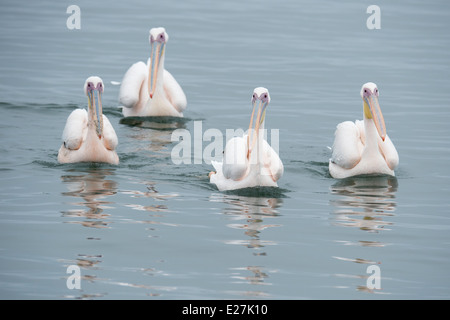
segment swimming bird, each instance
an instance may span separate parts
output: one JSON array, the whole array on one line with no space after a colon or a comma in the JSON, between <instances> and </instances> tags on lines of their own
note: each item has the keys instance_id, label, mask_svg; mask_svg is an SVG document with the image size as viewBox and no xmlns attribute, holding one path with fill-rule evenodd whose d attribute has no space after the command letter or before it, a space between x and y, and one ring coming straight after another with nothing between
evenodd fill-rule
<instances>
[{"instance_id":1,"label":"swimming bird","mask_svg":"<svg viewBox=\"0 0 450 320\"><path fill-rule=\"evenodd\" d=\"M277 182L283 174L284 170L283 164L277 153L273 149L264 138L264 130L266 109L270 101L270 96L268 90L262 87L254 88L252 99L253 108L248 131L241 137L234 137L229 140L226 145L223 154L223 162L213 161L211 162L216 171L211 171L209 175L211 183L216 185L220 191L240 189L245 188L262 186L273 187L278 187ZM256 107L258 110L254 121Z\"/></svg>"},{"instance_id":2,"label":"swimming bird","mask_svg":"<svg viewBox=\"0 0 450 320\"><path fill-rule=\"evenodd\" d=\"M338 124L335 133L335 138L332 150L332 156L329 162L329 170L332 177L339 179L360 175L386 175L395 176L395 170L399 162L399 157L396 148L386 132L385 122L378 102L379 92L377 85L370 81L362 86L360 93L363 103L363 121L359 120L354 122L346 121Z\"/></svg>"},{"instance_id":3,"label":"swimming bird","mask_svg":"<svg viewBox=\"0 0 450 320\"><path fill-rule=\"evenodd\" d=\"M104 91L104 85L102 79L96 76L91 76L85 82L84 87L84 91L88 98L88 110L82 109L76 109L68 117L62 136L63 143L59 150L58 159L59 163L92 162L104 162L114 164L119 164L119 158L115 150L118 144L118 139L114 129L106 116L102 114L102 95Z\"/></svg>"},{"instance_id":4,"label":"swimming bird","mask_svg":"<svg viewBox=\"0 0 450 320\"><path fill-rule=\"evenodd\" d=\"M169 37L164 28L151 28L149 39L151 47L151 55L146 64L141 61L132 65L125 74L121 83L119 94L119 102L123 105L122 112L125 117L168 116L179 117L183 117L183 111L186 109L187 103L186 97L181 87L169 71L164 68L165 50Z\"/></svg>"}]
</instances>

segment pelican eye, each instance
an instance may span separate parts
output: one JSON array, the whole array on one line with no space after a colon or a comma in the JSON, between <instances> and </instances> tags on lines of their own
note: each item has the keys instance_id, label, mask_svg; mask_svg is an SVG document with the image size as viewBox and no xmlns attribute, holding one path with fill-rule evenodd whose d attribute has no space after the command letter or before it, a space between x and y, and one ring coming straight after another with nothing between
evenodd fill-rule
<instances>
[{"instance_id":1,"label":"pelican eye","mask_svg":"<svg viewBox=\"0 0 450 320\"><path fill-rule=\"evenodd\" d=\"M87 87L87 91L91 91L94 90L94 86L92 82L88 82Z\"/></svg>"},{"instance_id":2,"label":"pelican eye","mask_svg":"<svg viewBox=\"0 0 450 320\"><path fill-rule=\"evenodd\" d=\"M157 37L156 41L161 42L165 42L165 35L164 33L160 33Z\"/></svg>"},{"instance_id":3,"label":"pelican eye","mask_svg":"<svg viewBox=\"0 0 450 320\"><path fill-rule=\"evenodd\" d=\"M269 97L267 92L262 94L261 95L260 97L261 101L266 102L268 102Z\"/></svg>"},{"instance_id":4,"label":"pelican eye","mask_svg":"<svg viewBox=\"0 0 450 320\"><path fill-rule=\"evenodd\" d=\"M364 88L364 96L370 96L372 93L370 89Z\"/></svg>"}]
</instances>

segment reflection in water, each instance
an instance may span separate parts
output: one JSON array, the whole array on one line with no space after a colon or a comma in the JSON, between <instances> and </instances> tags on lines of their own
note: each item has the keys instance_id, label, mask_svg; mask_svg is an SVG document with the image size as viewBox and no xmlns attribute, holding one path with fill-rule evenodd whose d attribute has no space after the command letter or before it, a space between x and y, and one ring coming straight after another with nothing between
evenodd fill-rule
<instances>
[{"instance_id":1,"label":"reflection in water","mask_svg":"<svg viewBox=\"0 0 450 320\"><path fill-rule=\"evenodd\" d=\"M64 263L65 269L71 265L77 265L81 269L80 273L81 277L80 279L81 287L77 292L80 296L70 295L65 295L64 298L77 299L83 299L81 300L103 297L106 293L86 293L83 287L85 287L86 283L93 283L100 280L97 276L85 274L88 272L99 269L98 264L102 262L100 259L103 257L100 255L96 255L78 254L78 258L75 260L60 260ZM65 278L67 279L70 275Z\"/></svg>"},{"instance_id":2,"label":"reflection in water","mask_svg":"<svg viewBox=\"0 0 450 320\"><path fill-rule=\"evenodd\" d=\"M104 210L110 208L113 203L103 199L117 193L117 183L113 180L106 179L107 176L114 174L114 169L94 168L87 168L82 170L78 169L71 169L66 171L70 174L62 175L61 179L69 191L61 193L65 196L82 198L80 202L71 202L72 205L86 207L81 209L73 209L62 212L63 217L78 217L84 219L81 221L69 221L69 223L78 223L86 227L99 228L107 228L110 222L106 221L110 215L103 212Z\"/></svg>"},{"instance_id":3,"label":"reflection in water","mask_svg":"<svg viewBox=\"0 0 450 320\"><path fill-rule=\"evenodd\" d=\"M243 245L254 250L253 255L266 255L266 253L259 251L268 245L275 245L275 242L261 239L260 235L263 230L267 228L281 226L274 224L268 224L263 221L280 215L277 208L281 206L282 200L276 198L252 197L224 194L214 194L211 200L224 202L229 206L224 209L224 214L228 216L230 220L237 222L228 224L230 228L242 229L247 237L244 239L228 240L227 244L234 244Z\"/></svg>"},{"instance_id":4,"label":"reflection in water","mask_svg":"<svg viewBox=\"0 0 450 320\"><path fill-rule=\"evenodd\" d=\"M155 117L125 117L120 120L120 124L124 124L129 126L149 129L162 130L170 130L170 131L181 128L185 128L185 124L191 119L177 117L161 116Z\"/></svg>"},{"instance_id":5,"label":"reflection in water","mask_svg":"<svg viewBox=\"0 0 450 320\"><path fill-rule=\"evenodd\" d=\"M92 228L109 228L108 214L103 210L111 208L114 203L106 200L106 198L117 193L117 182L107 179L108 176L114 175L115 169L106 169L93 166L86 168L74 168L67 170L67 174L63 175L61 179L66 186L68 191L62 192L62 195L70 197L80 198L80 201L68 203L72 205L84 207L79 209L72 209L65 211L61 211L63 217L72 218L80 218L81 220L76 220L66 221L69 223L81 224L82 226ZM102 262L102 254L79 254L75 261L65 261L66 265L78 265L81 269L81 284L92 283L101 280L94 276L86 273L99 269L98 265ZM98 293L90 294L86 293L81 288L79 296L66 296L66 298L83 299L90 299L104 296L104 293ZM101 240L97 237L88 237L87 240Z\"/></svg>"},{"instance_id":6,"label":"reflection in water","mask_svg":"<svg viewBox=\"0 0 450 320\"><path fill-rule=\"evenodd\" d=\"M247 266L249 267L232 268L232 270L236 270L241 271L250 272L250 275L244 276L240 275L240 273L238 273L234 276L232 276L232 278L240 280L242 280L247 283L259 285L267 285L271 283L265 283L264 280L269 276L264 272L264 268L259 266Z\"/></svg>"},{"instance_id":7,"label":"reflection in water","mask_svg":"<svg viewBox=\"0 0 450 320\"><path fill-rule=\"evenodd\" d=\"M164 154L170 156L170 151L167 147L171 145L171 131L149 130L141 130L134 132L130 133L132 139L140 141L139 148L136 152L143 151L150 151L152 152L151 156L157 157L159 153L159 155Z\"/></svg>"},{"instance_id":8,"label":"reflection in water","mask_svg":"<svg viewBox=\"0 0 450 320\"><path fill-rule=\"evenodd\" d=\"M138 183L140 184L138 185L143 185L142 184L146 186L147 191L141 192L143 191L133 190L126 190L122 191L122 193L127 194L131 196L131 198L151 198L155 200L168 200L174 197L175 197L179 195L175 193L169 194L162 194L156 190L156 182L150 181L143 181ZM157 211L158 207L159 206L154 206L155 210L147 210L150 211ZM164 209L167 209L167 207L163 206Z\"/></svg>"},{"instance_id":9,"label":"reflection in water","mask_svg":"<svg viewBox=\"0 0 450 320\"><path fill-rule=\"evenodd\" d=\"M395 194L398 188L398 182L395 177L387 176L379 176L375 177L356 177L340 180L330 187L331 194L337 197L330 201L334 209L333 216L334 224L340 226L357 228L362 231L371 233L378 234L392 224L387 218L394 215L396 205ZM353 241L345 240L336 240L336 242L346 246L358 246L366 248L387 246L384 242L380 241L366 240ZM368 265L380 265L381 261L374 261L373 259L355 258L347 258L339 256L334 256L333 258L343 261L351 262L361 264L365 266L364 273ZM364 285L358 285L356 290L373 293L381 293L368 288L365 283L369 275L336 275L340 277L364 279ZM364 250L364 255L371 251Z\"/></svg>"},{"instance_id":10,"label":"reflection in water","mask_svg":"<svg viewBox=\"0 0 450 320\"><path fill-rule=\"evenodd\" d=\"M330 202L335 207L334 216L337 225L356 227L369 232L378 232L382 230L387 226L391 225L391 222L383 220L387 217L392 216L396 208L395 193L398 187L397 179L395 177L381 176L380 177L350 178L339 181L331 187L331 194L340 196L336 199Z\"/></svg>"},{"instance_id":11,"label":"reflection in water","mask_svg":"<svg viewBox=\"0 0 450 320\"><path fill-rule=\"evenodd\" d=\"M107 178L115 174L115 169L92 166L86 167L69 169L61 178L68 191L61 192L65 196L77 198L81 201L69 202L70 205L81 206L81 209L73 209L62 211L62 217L73 219L78 218L82 220L68 221L68 223L80 224L85 227L91 227L94 232L100 228L108 228L110 215L106 213L107 209L111 209L115 203L105 199L118 193L118 184L113 180ZM109 293L88 293L90 283L106 283L111 285L141 289L146 289L148 296L159 296L160 292L177 290L175 287L165 286L155 286L98 277L92 273L105 271L100 266L103 259L103 254L89 254L81 253L73 260L62 259L65 269L70 265L78 265L81 270L81 289L75 291L77 295L66 295L65 298L74 299L90 299L103 297ZM146 191L132 190L124 190L120 192L129 196L129 200L136 199L134 203L125 204L126 207L147 213L154 218L161 217L161 213L167 211L167 206L162 204L148 205L139 204L139 199L158 201L165 201L178 195L175 194L162 194L156 190L156 183L149 181L135 181L141 189L144 184ZM130 271L142 273L144 276L167 275L159 269L145 267L147 268L135 268ZM148 225L172 225L158 221L143 219L122 219L127 223L140 223ZM102 240L98 237L88 237L87 240ZM152 227L147 229L154 230Z\"/></svg>"},{"instance_id":12,"label":"reflection in water","mask_svg":"<svg viewBox=\"0 0 450 320\"><path fill-rule=\"evenodd\" d=\"M145 224L151 226L146 229L151 232L155 231L154 225L176 226L178 225L163 222L156 220L162 217L164 213L168 212L168 207L164 204L153 204L149 205L147 202L146 205L136 203L129 203L124 206L131 208L131 209L148 213L152 220L146 220L148 219L140 220L134 220L134 222L139 223ZM149 199L160 202L169 200L179 195L175 193L165 194L160 193L156 188L156 183L151 181L139 181L139 186L145 185L147 190L146 191L132 190L124 190L120 192L129 196L130 200L134 198L140 198ZM158 237L153 235L149 235L149 237Z\"/></svg>"},{"instance_id":13,"label":"reflection in water","mask_svg":"<svg viewBox=\"0 0 450 320\"><path fill-rule=\"evenodd\" d=\"M234 229L242 229L245 236L243 239L228 240L224 243L235 245L241 245L251 249L254 256L266 256L267 254L263 249L269 245L276 245L276 242L269 240L262 240L261 235L263 230L273 227L279 227L282 225L266 223L266 221L279 215L278 209L282 204L281 198L251 197L232 194L221 193L212 195L210 200L216 202L222 202L227 205L223 212L233 223L228 224L227 226ZM272 270L268 271L264 266L256 265L232 268L232 278L235 279L235 283L247 283L253 285L271 285L267 281L270 272L276 272ZM259 290L252 291L240 292L238 294L249 296L263 296L267 294Z\"/></svg>"},{"instance_id":14,"label":"reflection in water","mask_svg":"<svg viewBox=\"0 0 450 320\"><path fill-rule=\"evenodd\" d=\"M170 156L170 151L166 148L172 144L171 137L173 131L177 129L185 129L185 123L189 121L189 119L176 117L129 117L120 119L120 123L136 128L131 134L131 138L147 143L143 148L136 151L144 150L153 152L153 153L162 153ZM154 156L158 156L155 154L151 155Z\"/></svg>"}]
</instances>

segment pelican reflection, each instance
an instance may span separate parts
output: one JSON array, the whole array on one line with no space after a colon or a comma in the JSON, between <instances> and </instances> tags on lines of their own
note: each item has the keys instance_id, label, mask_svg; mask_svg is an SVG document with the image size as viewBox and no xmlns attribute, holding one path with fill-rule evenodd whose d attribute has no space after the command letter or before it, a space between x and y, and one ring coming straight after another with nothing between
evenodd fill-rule
<instances>
[{"instance_id":1,"label":"pelican reflection","mask_svg":"<svg viewBox=\"0 0 450 320\"><path fill-rule=\"evenodd\" d=\"M103 281L106 279L101 279L96 276L97 275L87 274L95 271L101 269L98 265L102 262L102 255L78 254L76 260L61 260L66 268L74 265L78 266L81 270L80 275L81 286L78 290L74 290L71 292L79 295L66 295L63 297L70 299L88 300L96 298L101 298L105 296L105 293L88 293L86 289L87 284L90 283L91 284L99 281ZM70 275L65 278L68 278L72 275Z\"/></svg>"},{"instance_id":2,"label":"pelican reflection","mask_svg":"<svg viewBox=\"0 0 450 320\"><path fill-rule=\"evenodd\" d=\"M120 119L120 123L133 127L131 134L132 139L147 143L148 144L139 144L143 146L138 151L142 151L142 150L166 154L166 155L170 156L171 151L167 148L173 143L171 140L172 132L177 129L185 129L186 127L185 123L190 120L185 118L167 117L128 117Z\"/></svg>"},{"instance_id":3,"label":"pelican reflection","mask_svg":"<svg viewBox=\"0 0 450 320\"><path fill-rule=\"evenodd\" d=\"M275 223L270 223L270 220L275 219L279 216L279 209L282 204L282 198L270 197L244 196L235 194L217 193L211 196L210 201L224 203L225 206L222 212L231 223L226 224L228 228L243 230L244 237L225 241L226 244L239 245L251 249L254 256L266 256L265 247L272 245L277 245L276 241L262 239L263 231L268 228L281 227L282 225ZM248 265L231 268L231 277L234 283L245 283L253 285L270 285L271 283L267 282L270 273L276 272L276 270L268 270L263 266L258 264L256 265ZM253 291L235 291L232 293L247 296L266 296L267 294L258 289Z\"/></svg>"},{"instance_id":4,"label":"pelican reflection","mask_svg":"<svg viewBox=\"0 0 450 320\"><path fill-rule=\"evenodd\" d=\"M99 228L107 228L110 222L107 220L110 214L104 213L105 209L111 208L114 203L105 199L106 198L117 193L117 182L106 178L109 176L114 175L115 169L96 168L89 168L80 169L71 169L67 170L67 174L61 175L61 179L69 191L62 192L62 195L76 198L80 198L80 201L72 202L68 203L76 206L83 207L79 209L71 209L61 212L63 217L78 218L84 219L81 221L67 221L70 223L78 223L86 227Z\"/></svg>"},{"instance_id":5,"label":"pelican reflection","mask_svg":"<svg viewBox=\"0 0 450 320\"><path fill-rule=\"evenodd\" d=\"M396 192L398 188L398 183L397 178L390 176L377 176L375 177L354 177L340 180L331 186L330 190L332 197L331 204L334 209L332 216L333 225L357 228L362 231L363 239L359 240L348 240L336 239L336 243L342 244L343 246L338 247L339 253L332 257L341 261L359 264L364 266L361 272L363 274L356 275L336 274L338 277L350 279L359 279L365 284L356 286L357 291L372 293L387 293L368 288L366 284L368 277L366 270L369 265L381 265L382 262L374 259L366 258L372 253L376 253L370 248L379 247L385 247L386 243L378 240L382 239L380 232L388 229L393 223L388 218L393 216L396 208ZM362 256L356 257L346 257L347 246L358 246L362 249L356 251ZM367 240L368 233L375 234ZM354 250L350 250L354 256Z\"/></svg>"},{"instance_id":6,"label":"pelican reflection","mask_svg":"<svg viewBox=\"0 0 450 320\"><path fill-rule=\"evenodd\" d=\"M245 239L236 239L227 241L228 244L236 244L245 246L252 249L259 250L263 249L266 245L275 245L276 243L270 240L263 240L259 237L264 229L281 226L277 224L267 223L267 221L280 215L278 209L282 203L282 199L278 198L252 197L221 193L212 195L211 201L220 201L227 205L222 212L232 221L227 226L231 228L244 230ZM254 255L266 255L266 252L253 252Z\"/></svg>"},{"instance_id":7,"label":"pelican reflection","mask_svg":"<svg viewBox=\"0 0 450 320\"><path fill-rule=\"evenodd\" d=\"M243 282L252 284L257 285L266 285L271 283L266 283L264 282L267 277L268 279L268 275L266 271L264 269L266 268L259 266L247 266L249 267L244 267L232 268L232 270L238 271L231 277L239 281L243 281ZM241 273L245 273L245 275L241 275Z\"/></svg>"},{"instance_id":8,"label":"pelican reflection","mask_svg":"<svg viewBox=\"0 0 450 320\"><path fill-rule=\"evenodd\" d=\"M349 178L336 182L331 188L331 194L338 196L330 201L334 209L334 219L336 224L343 226L357 227L359 229L371 232L379 232L393 223L386 220L387 217L393 216L396 206L395 194L398 187L398 183L396 178L391 176L379 176L375 177L367 177Z\"/></svg>"}]
</instances>

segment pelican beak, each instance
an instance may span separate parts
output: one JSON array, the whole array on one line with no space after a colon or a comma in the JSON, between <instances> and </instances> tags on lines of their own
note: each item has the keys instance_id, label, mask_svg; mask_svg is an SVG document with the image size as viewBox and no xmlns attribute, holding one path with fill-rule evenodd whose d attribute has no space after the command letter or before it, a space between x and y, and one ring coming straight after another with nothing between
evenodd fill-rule
<instances>
[{"instance_id":1,"label":"pelican beak","mask_svg":"<svg viewBox=\"0 0 450 320\"><path fill-rule=\"evenodd\" d=\"M164 42L154 41L156 42L152 42L152 48L150 65L149 70L149 76L148 89L150 98L152 98L154 94L155 90L158 73L161 59L164 53L165 44Z\"/></svg>"},{"instance_id":2,"label":"pelican beak","mask_svg":"<svg viewBox=\"0 0 450 320\"><path fill-rule=\"evenodd\" d=\"M268 103L260 100L258 106L258 113L256 118L255 127L255 133L258 134L259 134L259 129L265 118L266 108Z\"/></svg>"},{"instance_id":3,"label":"pelican beak","mask_svg":"<svg viewBox=\"0 0 450 320\"><path fill-rule=\"evenodd\" d=\"M248 157L250 157L250 154L256 142L257 136L259 135L259 131L260 127L263 122L265 117L266 109L268 102L262 102L264 101L258 99L254 99L252 103L253 105L253 109L250 121L247 140L248 139L247 143L248 147ZM258 106L258 111L256 116L256 120L254 121L254 114L257 104ZM253 130L253 121L255 124L255 128Z\"/></svg>"},{"instance_id":4,"label":"pelican beak","mask_svg":"<svg viewBox=\"0 0 450 320\"><path fill-rule=\"evenodd\" d=\"M384 141L386 137L386 128L384 118L379 105L378 98L375 94L371 94L363 98L365 102L368 105L371 117L368 118L372 118L374 122L378 132L382 140Z\"/></svg>"},{"instance_id":5,"label":"pelican beak","mask_svg":"<svg viewBox=\"0 0 450 320\"><path fill-rule=\"evenodd\" d=\"M90 91L88 95L89 108L93 108L92 109L94 113L94 121L96 129L97 136L98 136L100 140L102 136L103 125L102 108L102 102L101 97L102 93L99 90L95 89L91 91ZM97 104L96 102L97 99Z\"/></svg>"}]
</instances>

